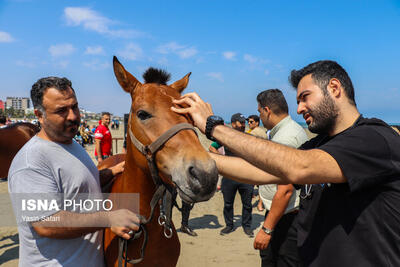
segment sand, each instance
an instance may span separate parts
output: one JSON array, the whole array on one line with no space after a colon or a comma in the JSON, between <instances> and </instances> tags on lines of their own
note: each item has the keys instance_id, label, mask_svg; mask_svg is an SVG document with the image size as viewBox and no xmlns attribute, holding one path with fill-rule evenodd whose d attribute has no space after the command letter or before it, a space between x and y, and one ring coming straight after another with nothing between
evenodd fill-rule
<instances>
[{"instance_id":1,"label":"sand","mask_svg":"<svg viewBox=\"0 0 400 267\"><path fill-rule=\"evenodd\" d=\"M218 192L208 202L197 203L192 210L190 215L189 224L196 232L199 236L193 237L186 234L177 232L181 243L181 254L177 266L182 267L191 267L204 266L217 267L228 266L232 267L239 266L260 266L259 252L253 249L253 239L245 235L241 226L241 204L240 195L236 195L234 211L234 223L236 230L232 233L223 237L219 233L225 225L222 212L223 206L223 202L222 193ZM18 266L18 232L16 227L0 227L0 266ZM253 201L253 220L252 227L256 233L261 225L264 215L256 210L255 198ZM181 213L176 209L173 210L173 221L178 229L181 224ZM199 138L204 147L207 149L211 142L200 133ZM123 137L123 126L118 130L112 130L113 137ZM7 182L0 182L0 193L7 194ZM85 147L93 159L94 145ZM118 151L122 152L122 141L118 141ZM1 211L5 209L5 206L0 206Z\"/></svg>"}]
</instances>

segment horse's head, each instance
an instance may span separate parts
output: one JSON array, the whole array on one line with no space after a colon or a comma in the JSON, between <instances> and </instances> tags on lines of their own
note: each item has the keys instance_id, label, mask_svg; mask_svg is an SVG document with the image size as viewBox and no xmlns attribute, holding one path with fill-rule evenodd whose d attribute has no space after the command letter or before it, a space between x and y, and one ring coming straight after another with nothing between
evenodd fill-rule
<instances>
[{"instance_id":1,"label":"horse's head","mask_svg":"<svg viewBox=\"0 0 400 267\"><path fill-rule=\"evenodd\" d=\"M168 130L180 123L192 123L190 118L171 111L172 100L180 97L181 93L188 84L190 73L181 79L169 85L165 85L169 78L169 73L151 68L144 73L145 83L141 83L123 67L115 56L113 62L115 75L122 88L131 95L132 102L128 127L136 138L144 145L149 145ZM156 154L155 161L163 182L177 187L180 197L187 202L195 202L208 200L214 194L218 178L218 172L215 163L201 145L194 131L186 129L180 131L166 142ZM128 149L132 149L136 161L141 168L147 168L146 158L131 144Z\"/></svg>"}]
</instances>

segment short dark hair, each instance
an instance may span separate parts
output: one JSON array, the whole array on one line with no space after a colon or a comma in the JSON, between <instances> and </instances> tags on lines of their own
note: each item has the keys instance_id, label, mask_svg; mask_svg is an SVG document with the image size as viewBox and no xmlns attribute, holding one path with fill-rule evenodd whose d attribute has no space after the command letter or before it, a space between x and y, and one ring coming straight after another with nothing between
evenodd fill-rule
<instances>
[{"instance_id":1,"label":"short dark hair","mask_svg":"<svg viewBox=\"0 0 400 267\"><path fill-rule=\"evenodd\" d=\"M241 123L245 123L246 122L246 118L240 113L236 113L232 115L231 118L231 123L238 121Z\"/></svg>"},{"instance_id":2,"label":"short dark hair","mask_svg":"<svg viewBox=\"0 0 400 267\"><path fill-rule=\"evenodd\" d=\"M288 106L284 96L281 90L277 89L269 89L264 91L263 91L257 95L257 102L261 105L259 106L264 107L266 106L271 109L274 113L278 115L281 114L288 114Z\"/></svg>"},{"instance_id":3,"label":"short dark hair","mask_svg":"<svg viewBox=\"0 0 400 267\"><path fill-rule=\"evenodd\" d=\"M297 88L300 81L306 75L310 74L314 82L322 89L325 94L327 93L327 86L329 82L333 77L339 80L349 100L352 105L356 106L354 94L354 88L351 80L344 68L340 66L337 62L329 60L322 60L310 64L303 68L299 70L292 70L289 77L289 81L294 88Z\"/></svg>"},{"instance_id":4,"label":"short dark hair","mask_svg":"<svg viewBox=\"0 0 400 267\"><path fill-rule=\"evenodd\" d=\"M260 121L260 119L258 115L251 115L247 118L247 122L249 119L253 119L255 122L259 123Z\"/></svg>"},{"instance_id":5,"label":"short dark hair","mask_svg":"<svg viewBox=\"0 0 400 267\"><path fill-rule=\"evenodd\" d=\"M101 115L102 118L104 115L112 116L111 115L109 112L102 112Z\"/></svg>"},{"instance_id":6,"label":"short dark hair","mask_svg":"<svg viewBox=\"0 0 400 267\"><path fill-rule=\"evenodd\" d=\"M5 115L1 114L0 117L0 123L2 124L6 124L7 120Z\"/></svg>"},{"instance_id":7,"label":"short dark hair","mask_svg":"<svg viewBox=\"0 0 400 267\"><path fill-rule=\"evenodd\" d=\"M43 96L45 91L49 88L54 88L60 91L64 91L68 89L70 87L75 94L74 88L73 90L71 81L64 77L65 78L53 77L46 77L40 79L34 84L33 85L30 93L32 101L34 108L44 112L43 103Z\"/></svg>"}]
</instances>

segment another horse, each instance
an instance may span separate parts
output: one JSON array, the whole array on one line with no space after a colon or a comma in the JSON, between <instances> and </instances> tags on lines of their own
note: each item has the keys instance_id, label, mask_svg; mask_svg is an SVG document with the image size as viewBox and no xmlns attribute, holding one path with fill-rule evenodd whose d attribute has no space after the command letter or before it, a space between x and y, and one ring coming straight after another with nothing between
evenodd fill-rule
<instances>
[{"instance_id":1,"label":"another horse","mask_svg":"<svg viewBox=\"0 0 400 267\"><path fill-rule=\"evenodd\" d=\"M39 128L35 125L31 123L16 123L9 126L0 129L0 178L7 177L9 168L14 157L21 147L32 137L39 131Z\"/></svg>"},{"instance_id":2,"label":"another horse","mask_svg":"<svg viewBox=\"0 0 400 267\"><path fill-rule=\"evenodd\" d=\"M131 95L132 102L128 126L126 163L124 172L115 181L112 187L111 193L140 193L140 214L147 218L151 212L150 203L157 188L152 178L152 169L149 165L145 154L150 152L144 148L139 151L137 143L148 145L152 143L159 137L178 124L191 122L189 118L171 111L172 100L180 97L181 93L188 84L190 73L181 79L169 85L165 85L170 75L162 71L150 69L144 74L145 84L141 83L123 67L115 56L113 62L115 76L122 88ZM215 163L201 145L193 129L189 129L186 124L178 133L174 133L164 141L155 156L155 165L163 183L175 188L182 199L187 202L194 202L205 201L212 197L216 189L218 174ZM180 243L175 229L172 224L172 236L167 239L164 228L157 221L160 215L160 207L156 205L153 218L146 226L148 233L148 241L143 260L134 266L176 266L180 252ZM112 233L109 229L105 229L104 246L106 261L109 266L118 266L119 238ZM127 259L139 258L143 238L143 234L139 239L128 242Z\"/></svg>"}]
</instances>

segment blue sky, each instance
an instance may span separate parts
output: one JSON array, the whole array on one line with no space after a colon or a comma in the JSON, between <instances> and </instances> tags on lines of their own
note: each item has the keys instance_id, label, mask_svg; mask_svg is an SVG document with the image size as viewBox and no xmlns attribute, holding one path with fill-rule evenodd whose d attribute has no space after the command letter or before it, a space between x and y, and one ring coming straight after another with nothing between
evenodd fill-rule
<instances>
[{"instance_id":1,"label":"blue sky","mask_svg":"<svg viewBox=\"0 0 400 267\"><path fill-rule=\"evenodd\" d=\"M392 123L400 123L400 1L215 1L40 1L16 0L0 2L0 99L4 100L8 96L28 96L32 84L38 79L45 76L65 76L72 81L81 107L96 112L109 111L120 116L129 110L130 98L119 86L112 71L112 56L116 55L129 71L140 80L144 70L151 66L167 69L172 75L171 82L179 79L187 73L193 72L186 92L195 91L213 106L214 112L229 120L232 113L241 112L246 115L257 114L256 96L260 91L271 88L280 88L287 98L291 115L298 121L303 121L296 113L295 93L286 80L291 70L300 68L312 62L323 59L335 60L348 71L356 90L356 101L361 112L368 117L378 117Z\"/></svg>"}]
</instances>

